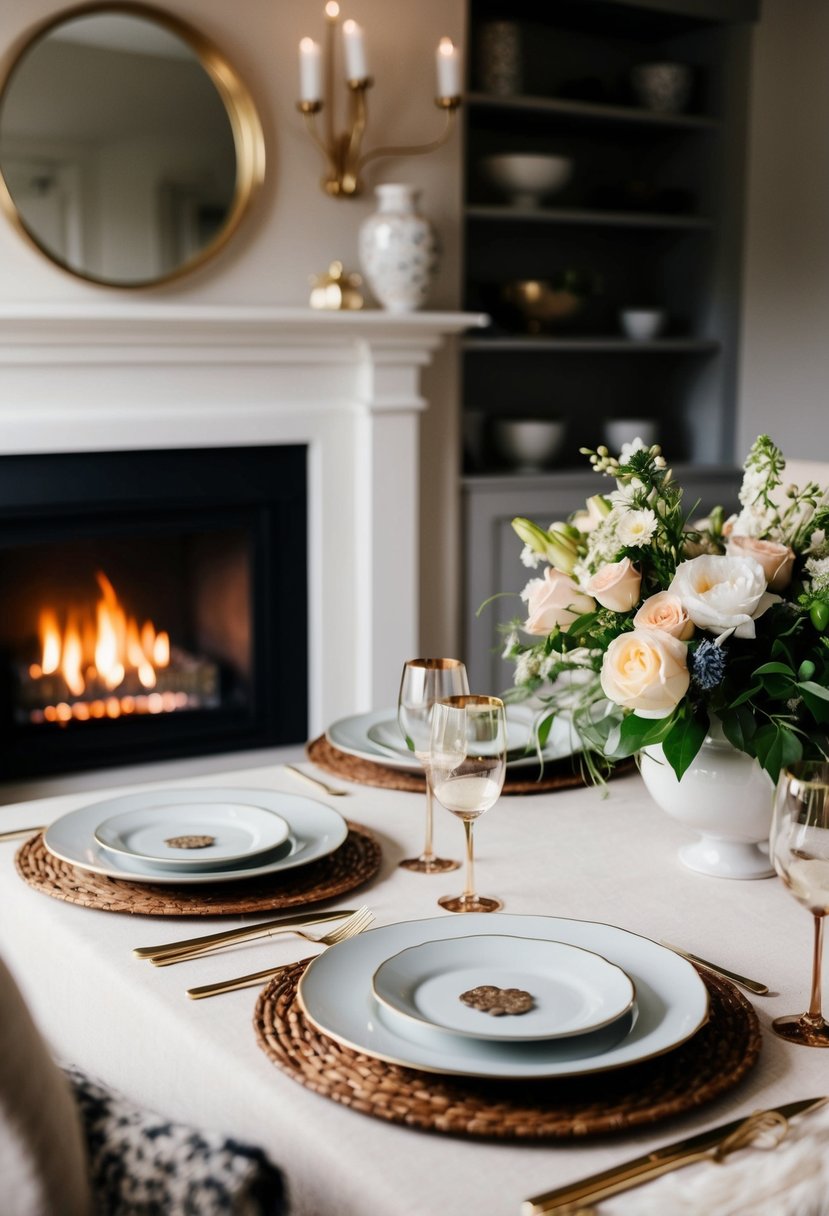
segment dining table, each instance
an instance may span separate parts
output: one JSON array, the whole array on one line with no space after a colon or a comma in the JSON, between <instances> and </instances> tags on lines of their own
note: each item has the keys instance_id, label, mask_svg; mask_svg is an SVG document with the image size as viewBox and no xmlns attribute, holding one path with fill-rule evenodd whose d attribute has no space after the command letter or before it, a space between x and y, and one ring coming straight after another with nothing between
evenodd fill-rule
<instances>
[{"instance_id":1,"label":"dining table","mask_svg":"<svg viewBox=\"0 0 829 1216\"><path fill-rule=\"evenodd\" d=\"M697 1108L636 1127L536 1142L419 1130L367 1114L316 1092L278 1068L257 1043L252 1022L259 989L247 988L204 1000L188 1000L186 988L304 959L322 949L292 934L258 941L161 969L133 956L134 948L256 922L253 915L189 918L111 912L55 900L24 882L14 868L19 841L0 843L0 949L55 1055L153 1111L260 1146L285 1174L292 1214L310 1216L519 1216L523 1200L744 1114L829 1090L829 1061L823 1053L783 1042L769 1028L774 1016L805 1010L809 994L812 922L777 877L748 881L707 877L684 868L677 855L690 833L656 807L635 770L600 785L502 797L476 825L476 879L479 892L503 899L503 914L561 917L613 925L656 941L664 939L768 985L769 995L751 997L761 1032L760 1056L738 1083ZM213 771L178 780L96 788L0 806L0 831L44 824L92 802L135 791L212 786L304 793L369 829L381 845L379 872L359 889L319 905L324 909L370 907L376 928L423 918L464 919L438 908L437 897L462 890L463 871L427 876L397 866L423 844L424 794L357 784L319 771L296 749L286 754L304 770L348 792L337 798L298 784L278 753L264 766ZM463 858L463 827L451 814L435 807L436 848L442 855ZM600 1211L631 1212L651 1185L615 1199Z\"/></svg>"}]
</instances>

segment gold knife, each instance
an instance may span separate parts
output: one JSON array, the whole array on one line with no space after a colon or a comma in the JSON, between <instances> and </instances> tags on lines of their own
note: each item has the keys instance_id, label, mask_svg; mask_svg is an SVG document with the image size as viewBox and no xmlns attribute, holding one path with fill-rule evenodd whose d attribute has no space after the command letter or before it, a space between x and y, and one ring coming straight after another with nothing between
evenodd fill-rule
<instances>
[{"instance_id":1,"label":"gold knife","mask_svg":"<svg viewBox=\"0 0 829 1216\"><path fill-rule=\"evenodd\" d=\"M44 825L21 828L0 832L0 842L4 841L17 839L31 836L35 834L46 830Z\"/></svg>"},{"instance_id":2,"label":"gold knife","mask_svg":"<svg viewBox=\"0 0 829 1216\"><path fill-rule=\"evenodd\" d=\"M714 1156L719 1148L723 1154L750 1143L753 1129L761 1126L761 1120L773 1121L785 1128L785 1120L819 1107L829 1100L824 1096L788 1103L776 1108L736 1119L702 1133L675 1143L572 1184L529 1198L522 1203L520 1216L546 1216L577 1204L597 1202L676 1169Z\"/></svg>"},{"instance_id":3,"label":"gold knife","mask_svg":"<svg viewBox=\"0 0 829 1216\"><path fill-rule=\"evenodd\" d=\"M203 947L207 949L227 943L237 943L265 936L276 930L287 929L296 926L312 925L347 917L353 914L353 910L341 909L323 912L295 914L274 920L230 930L160 945L134 948L133 953L137 958L156 960L199 949Z\"/></svg>"}]
</instances>

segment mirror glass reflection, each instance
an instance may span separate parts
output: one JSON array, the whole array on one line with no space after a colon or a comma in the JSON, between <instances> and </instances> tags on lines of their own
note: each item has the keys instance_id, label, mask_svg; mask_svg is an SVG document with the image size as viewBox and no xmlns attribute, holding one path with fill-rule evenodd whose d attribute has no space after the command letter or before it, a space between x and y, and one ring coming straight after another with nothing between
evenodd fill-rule
<instances>
[{"instance_id":1,"label":"mirror glass reflection","mask_svg":"<svg viewBox=\"0 0 829 1216\"><path fill-rule=\"evenodd\" d=\"M223 243L254 183L255 166L238 164L238 149L230 110L248 97L222 62L222 77L234 86L220 93L211 71L219 61L215 51L184 26L151 9L125 13L119 5L61 18L31 40L11 70L0 100L0 171L10 198L4 199L14 221L54 260L74 273L101 283L126 286L161 282L199 263ZM235 117L260 131L251 105Z\"/></svg>"}]
</instances>

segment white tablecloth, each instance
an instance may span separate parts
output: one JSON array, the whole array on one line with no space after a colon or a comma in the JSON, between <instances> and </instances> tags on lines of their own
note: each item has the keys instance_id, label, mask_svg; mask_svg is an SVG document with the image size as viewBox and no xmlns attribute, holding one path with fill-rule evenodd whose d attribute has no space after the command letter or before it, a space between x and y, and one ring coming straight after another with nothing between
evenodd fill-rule
<instances>
[{"instance_id":1,"label":"white tablecloth","mask_svg":"<svg viewBox=\"0 0 829 1216\"><path fill-rule=\"evenodd\" d=\"M607 797L593 789L503 799L477 825L478 889L502 897L507 912L549 914L608 922L657 939L663 937L769 983L773 995L754 1000L765 1033L760 1064L740 1086L701 1111L633 1135L539 1147L481 1143L416 1132L355 1113L301 1087L276 1069L256 1045L250 1019L258 990L250 989L199 1002L188 1001L184 988L304 957L312 949L295 937L243 947L195 962L158 970L133 958L131 948L237 925L238 919L182 920L123 916L71 906L33 891L16 876L13 861L17 843L0 844L0 947L56 1052L137 1101L179 1119L263 1145L287 1175L293 1210L299 1216L517 1216L523 1198L625 1160L647 1149L756 1108L829 1090L829 1054L784 1044L766 1029L775 1015L803 1010L808 998L812 930L810 918L775 879L743 882L701 877L681 867L675 851L689 836L653 805L637 775L612 782ZM378 833L385 853L381 873L372 885L335 903L342 908L368 902L381 924L439 914L436 896L461 888L462 874L428 877L398 870L397 860L420 849L423 832L423 796L348 785L350 795L331 804ZM0 830L38 823L118 791L97 789L93 795L75 794L0 807ZM192 779L179 784L242 785L299 792L301 787L278 766ZM438 850L462 857L462 826L439 807L435 811ZM617 1205L636 1212L634 1191Z\"/></svg>"}]
</instances>

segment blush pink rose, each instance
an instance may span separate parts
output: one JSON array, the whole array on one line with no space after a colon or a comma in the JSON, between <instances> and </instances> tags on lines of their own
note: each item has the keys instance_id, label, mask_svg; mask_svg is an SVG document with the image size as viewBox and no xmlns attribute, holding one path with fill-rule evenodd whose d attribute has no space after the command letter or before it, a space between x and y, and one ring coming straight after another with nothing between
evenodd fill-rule
<instances>
[{"instance_id":1,"label":"blush pink rose","mask_svg":"<svg viewBox=\"0 0 829 1216\"><path fill-rule=\"evenodd\" d=\"M788 546L778 543L740 535L730 535L726 545L726 555L731 556L750 556L761 565L766 578L769 591L778 592L786 588L791 582L795 557L794 551Z\"/></svg>"},{"instance_id":2,"label":"blush pink rose","mask_svg":"<svg viewBox=\"0 0 829 1216\"><path fill-rule=\"evenodd\" d=\"M688 690L690 679L687 663L687 647L683 642L663 630L637 628L614 639L609 646L604 656L600 679L602 688L608 699L625 708L667 715L682 699Z\"/></svg>"},{"instance_id":3,"label":"blush pink rose","mask_svg":"<svg viewBox=\"0 0 829 1216\"><path fill-rule=\"evenodd\" d=\"M678 596L664 590L645 600L633 618L634 627L662 630L681 640L686 640L692 636L694 627Z\"/></svg>"},{"instance_id":4,"label":"blush pink rose","mask_svg":"<svg viewBox=\"0 0 829 1216\"><path fill-rule=\"evenodd\" d=\"M638 601L641 583L641 574L627 556L618 562L605 565L596 572L585 586L585 590L591 595L604 607L617 612L628 612Z\"/></svg>"},{"instance_id":5,"label":"blush pink rose","mask_svg":"<svg viewBox=\"0 0 829 1216\"><path fill-rule=\"evenodd\" d=\"M552 567L547 567L543 579L531 580L526 589L528 617L523 627L526 632L537 635L547 635L557 626L565 629L580 616L595 609L595 602L590 596L583 593L571 578Z\"/></svg>"}]
</instances>

